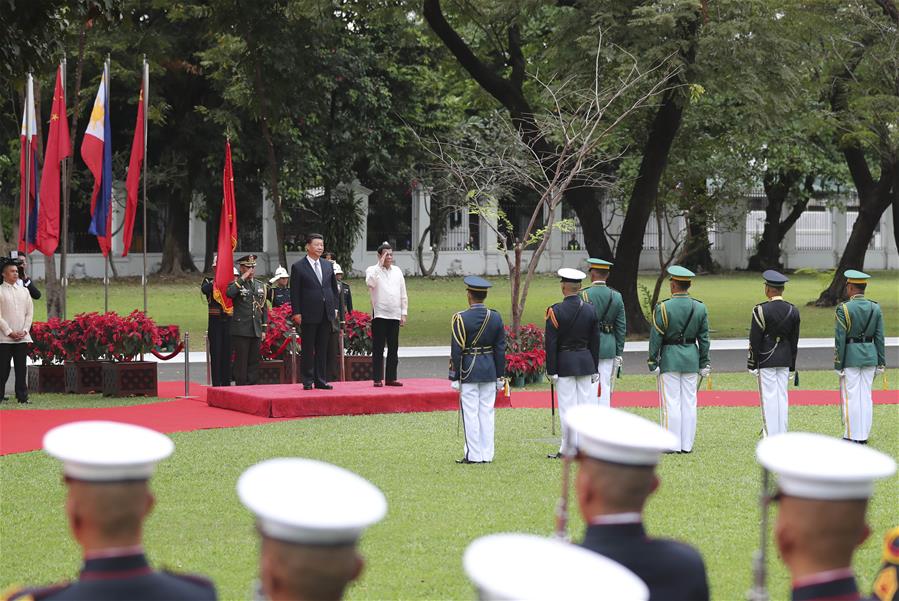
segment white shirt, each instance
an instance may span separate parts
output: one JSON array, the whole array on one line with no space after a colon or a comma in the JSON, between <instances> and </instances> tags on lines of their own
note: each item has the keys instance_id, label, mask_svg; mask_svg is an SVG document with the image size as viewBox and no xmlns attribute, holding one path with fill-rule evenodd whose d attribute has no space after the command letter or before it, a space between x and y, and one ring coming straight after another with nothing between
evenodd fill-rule
<instances>
[{"instance_id":1,"label":"white shirt","mask_svg":"<svg viewBox=\"0 0 899 601\"><path fill-rule=\"evenodd\" d=\"M33 317L33 302L27 289L23 286L16 286L3 282L0 286L0 343L20 343L33 342L29 333L22 340L14 340L9 337L10 332L24 330L27 334L31 328Z\"/></svg>"},{"instance_id":2,"label":"white shirt","mask_svg":"<svg viewBox=\"0 0 899 601\"><path fill-rule=\"evenodd\" d=\"M317 260L308 255L306 257L313 271L317 278L319 277L323 278L323 273L321 269L321 257ZM317 262L319 267L318 271L316 271L316 264ZM319 282L323 284L323 280Z\"/></svg>"},{"instance_id":3,"label":"white shirt","mask_svg":"<svg viewBox=\"0 0 899 601\"><path fill-rule=\"evenodd\" d=\"M373 318L399 320L407 315L408 307L408 301L404 277L401 269L393 264L388 271L377 264L366 268L366 284L369 288L373 314Z\"/></svg>"}]
</instances>

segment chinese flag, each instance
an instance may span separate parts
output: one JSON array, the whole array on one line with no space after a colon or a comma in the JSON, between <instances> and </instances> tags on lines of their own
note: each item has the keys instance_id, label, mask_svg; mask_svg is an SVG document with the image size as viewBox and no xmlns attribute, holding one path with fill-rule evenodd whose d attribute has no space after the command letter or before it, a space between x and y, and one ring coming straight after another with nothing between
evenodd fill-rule
<instances>
[{"instance_id":1,"label":"chinese flag","mask_svg":"<svg viewBox=\"0 0 899 601\"><path fill-rule=\"evenodd\" d=\"M147 99L146 72L145 73L140 94L135 129L126 181L127 196L124 219L123 242L123 257L127 256L132 242L134 224L137 207L142 164L144 159L144 151L145 131L144 126L145 104Z\"/></svg>"},{"instance_id":2,"label":"chinese flag","mask_svg":"<svg viewBox=\"0 0 899 601\"><path fill-rule=\"evenodd\" d=\"M40 202L38 211L36 241L35 246L39 251L48 256L53 254L58 246L60 234L60 163L72 154L69 129L67 119L65 94L63 90L62 69L58 67L57 76L52 105L47 144L45 149L44 168L41 179L39 196Z\"/></svg>"},{"instance_id":3,"label":"chinese flag","mask_svg":"<svg viewBox=\"0 0 899 601\"><path fill-rule=\"evenodd\" d=\"M233 172L230 141L226 141L225 163L223 177L223 203L221 213L217 247L218 251L214 285L213 296L227 314L233 314L233 302L226 294L227 286L234 281L233 252L237 244L237 227Z\"/></svg>"}]
</instances>

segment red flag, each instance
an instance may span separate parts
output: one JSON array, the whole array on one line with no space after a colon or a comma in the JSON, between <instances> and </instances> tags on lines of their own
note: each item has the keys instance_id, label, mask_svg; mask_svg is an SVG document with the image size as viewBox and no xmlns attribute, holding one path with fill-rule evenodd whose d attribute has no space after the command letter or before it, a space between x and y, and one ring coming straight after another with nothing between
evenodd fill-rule
<instances>
[{"instance_id":1,"label":"red flag","mask_svg":"<svg viewBox=\"0 0 899 601\"><path fill-rule=\"evenodd\" d=\"M20 139L21 143L20 152L20 198L18 251L28 253L34 249L37 228L38 204L38 188L40 179L37 147L36 118L32 77L29 73L26 83L25 104Z\"/></svg>"},{"instance_id":2,"label":"red flag","mask_svg":"<svg viewBox=\"0 0 899 601\"><path fill-rule=\"evenodd\" d=\"M226 294L227 286L234 281L234 275L233 252L237 244L237 232L236 209L230 141L227 141L224 171L223 176L223 200L218 237L218 251L213 296L227 314L233 314L233 302Z\"/></svg>"},{"instance_id":3,"label":"red flag","mask_svg":"<svg viewBox=\"0 0 899 601\"><path fill-rule=\"evenodd\" d=\"M52 255L58 247L60 232L60 163L66 158L72 156L69 128L67 119L66 102L62 79L62 66L57 69L57 77L52 104L48 138L45 153L39 195L40 200L37 221L36 248L45 255Z\"/></svg>"},{"instance_id":4,"label":"red flag","mask_svg":"<svg viewBox=\"0 0 899 601\"><path fill-rule=\"evenodd\" d=\"M127 256L131 245L135 218L138 201L138 197L141 174L141 166L144 159L145 141L145 131L144 127L146 95L147 91L146 62L144 68L144 77L139 98L139 102L135 129L126 181L127 196L124 220L123 241L123 257Z\"/></svg>"}]
</instances>

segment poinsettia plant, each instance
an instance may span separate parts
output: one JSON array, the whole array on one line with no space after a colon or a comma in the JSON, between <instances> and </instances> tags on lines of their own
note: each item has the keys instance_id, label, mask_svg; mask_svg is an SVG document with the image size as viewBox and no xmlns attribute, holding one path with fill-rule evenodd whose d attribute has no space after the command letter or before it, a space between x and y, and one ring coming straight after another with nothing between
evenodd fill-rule
<instances>
[{"instance_id":1,"label":"poinsettia plant","mask_svg":"<svg viewBox=\"0 0 899 601\"><path fill-rule=\"evenodd\" d=\"M159 345L160 336L154 320L141 311L135 310L123 318L114 312L103 314L108 357L117 361L132 361L140 355L148 354Z\"/></svg>"},{"instance_id":2,"label":"poinsettia plant","mask_svg":"<svg viewBox=\"0 0 899 601\"><path fill-rule=\"evenodd\" d=\"M29 355L33 361L39 362L43 365L62 364L66 357L66 350L63 342L65 335L65 330L70 322L57 318L52 318L45 322L33 322L30 333L33 342L29 349Z\"/></svg>"},{"instance_id":3,"label":"poinsettia plant","mask_svg":"<svg viewBox=\"0 0 899 601\"><path fill-rule=\"evenodd\" d=\"M168 325L166 326L157 326L157 331L161 340L156 348L157 352L164 352L169 353L173 352L180 342L180 327L177 325Z\"/></svg>"},{"instance_id":4,"label":"poinsettia plant","mask_svg":"<svg viewBox=\"0 0 899 601\"><path fill-rule=\"evenodd\" d=\"M544 349L535 349L530 351L506 354L506 373L510 376L531 376L541 374L545 368L546 357Z\"/></svg>"},{"instance_id":5,"label":"poinsettia plant","mask_svg":"<svg viewBox=\"0 0 899 601\"><path fill-rule=\"evenodd\" d=\"M371 323L371 316L366 313L358 311L352 311L347 316L344 327L344 346L345 354L349 356L364 356L372 354Z\"/></svg>"},{"instance_id":6,"label":"poinsettia plant","mask_svg":"<svg viewBox=\"0 0 899 601\"><path fill-rule=\"evenodd\" d=\"M543 329L533 323L529 323L520 327L517 333L513 332L510 326L505 326L506 338L506 353L515 353L526 352L544 348L544 333Z\"/></svg>"},{"instance_id":7,"label":"poinsettia plant","mask_svg":"<svg viewBox=\"0 0 899 601\"><path fill-rule=\"evenodd\" d=\"M264 360L289 359L289 338L293 328L290 322L291 312L291 306L287 304L270 310L268 324L261 346L261 355Z\"/></svg>"}]
</instances>

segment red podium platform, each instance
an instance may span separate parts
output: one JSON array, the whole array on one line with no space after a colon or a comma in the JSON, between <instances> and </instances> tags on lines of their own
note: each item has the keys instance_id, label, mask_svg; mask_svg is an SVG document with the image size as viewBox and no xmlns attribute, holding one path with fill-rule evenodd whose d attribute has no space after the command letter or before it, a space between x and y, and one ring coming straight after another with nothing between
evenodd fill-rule
<instances>
[{"instance_id":1,"label":"red podium platform","mask_svg":"<svg viewBox=\"0 0 899 601\"><path fill-rule=\"evenodd\" d=\"M458 393L450 388L450 381L439 379L402 379L403 387L373 387L372 382L335 382L333 390L304 390L300 384L265 385L234 387L211 387L206 389L206 399L209 406L241 412L264 417L288 418L321 416L440 411L457 409L459 402ZM511 407L509 400L498 393L496 407Z\"/></svg>"}]
</instances>

